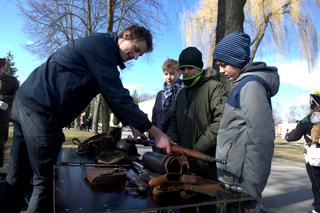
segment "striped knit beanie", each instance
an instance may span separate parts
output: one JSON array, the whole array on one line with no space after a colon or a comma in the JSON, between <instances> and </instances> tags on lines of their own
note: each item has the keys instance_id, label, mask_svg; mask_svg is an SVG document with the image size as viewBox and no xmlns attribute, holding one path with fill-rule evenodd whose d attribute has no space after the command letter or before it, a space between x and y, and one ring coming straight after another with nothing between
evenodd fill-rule
<instances>
[{"instance_id":1,"label":"striped knit beanie","mask_svg":"<svg viewBox=\"0 0 320 213\"><path fill-rule=\"evenodd\" d=\"M232 65L241 69L249 62L250 58L250 43L251 41L250 36L244 33L240 32L232 32L226 36L217 44L213 53L213 58L215 63L218 60L226 63Z\"/></svg>"}]
</instances>

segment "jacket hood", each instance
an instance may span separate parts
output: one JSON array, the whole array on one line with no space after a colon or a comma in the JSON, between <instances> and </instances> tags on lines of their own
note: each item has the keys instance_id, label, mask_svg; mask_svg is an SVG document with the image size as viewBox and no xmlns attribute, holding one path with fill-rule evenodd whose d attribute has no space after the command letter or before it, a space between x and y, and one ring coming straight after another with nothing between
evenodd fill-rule
<instances>
[{"instance_id":1,"label":"jacket hood","mask_svg":"<svg viewBox=\"0 0 320 213\"><path fill-rule=\"evenodd\" d=\"M205 79L209 80L210 79L217 79L219 75L218 71L212 68L212 67L208 67L204 69L203 79L205 80Z\"/></svg>"},{"instance_id":2,"label":"jacket hood","mask_svg":"<svg viewBox=\"0 0 320 213\"><path fill-rule=\"evenodd\" d=\"M240 75L236 81L235 80L235 84L240 80L246 76L251 75L256 75L262 78L268 85L270 89L271 95L271 97L277 94L279 87L280 83L280 79L277 68L273 66L267 66L266 63L262 62L255 62L253 63L249 63L240 71Z\"/></svg>"}]
</instances>

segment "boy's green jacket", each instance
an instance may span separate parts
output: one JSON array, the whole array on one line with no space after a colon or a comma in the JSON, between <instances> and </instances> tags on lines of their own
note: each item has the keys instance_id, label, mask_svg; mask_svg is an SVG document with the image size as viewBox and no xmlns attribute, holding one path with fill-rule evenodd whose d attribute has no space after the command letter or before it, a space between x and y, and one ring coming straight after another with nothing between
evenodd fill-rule
<instances>
[{"instance_id":1,"label":"boy's green jacket","mask_svg":"<svg viewBox=\"0 0 320 213\"><path fill-rule=\"evenodd\" d=\"M227 97L226 92L222 83L214 79L213 72L211 69L206 69L202 77L195 86L189 88L183 87L178 93L176 99L172 118L171 118L167 134L173 141L184 147L199 151L200 151L211 156L215 156L216 140L222 114Z\"/></svg>"}]
</instances>

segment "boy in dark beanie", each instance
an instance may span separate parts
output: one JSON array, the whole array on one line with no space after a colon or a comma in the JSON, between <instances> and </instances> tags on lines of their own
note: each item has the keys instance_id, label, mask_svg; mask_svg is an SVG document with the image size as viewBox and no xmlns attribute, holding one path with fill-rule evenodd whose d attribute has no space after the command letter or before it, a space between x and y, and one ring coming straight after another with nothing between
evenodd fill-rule
<instances>
[{"instance_id":1,"label":"boy in dark beanie","mask_svg":"<svg viewBox=\"0 0 320 213\"><path fill-rule=\"evenodd\" d=\"M182 51L179 57L179 68L182 74L182 80L185 86L181 89L179 91L176 98L175 105L168 129L167 134L172 140L181 146L202 152L215 158L216 139L224 105L226 101L227 97L222 83L214 79L214 71L210 68L203 70L202 54L196 47L188 47ZM190 161L190 171L206 178L217 180L217 176L216 167L204 161L199 160ZM215 212L215 206L205 206L200 208L200 212ZM181 212L193 212L196 210L192 208L180 209Z\"/></svg>"},{"instance_id":2,"label":"boy in dark beanie","mask_svg":"<svg viewBox=\"0 0 320 213\"><path fill-rule=\"evenodd\" d=\"M179 57L179 68L182 74L182 79L185 86L177 93L173 115L170 121L167 133L172 140L182 146L190 149L199 151L214 157L215 156L216 138L225 101L226 101L226 95L222 83L214 79L212 70L203 70L202 54L196 47L188 47L182 51ZM206 162L198 160L191 163L190 170L206 178L216 179L216 168L214 168Z\"/></svg>"},{"instance_id":3,"label":"boy in dark beanie","mask_svg":"<svg viewBox=\"0 0 320 213\"><path fill-rule=\"evenodd\" d=\"M239 186L246 193L254 197L256 202L249 202L244 205L245 212L259 212L259 205L262 193L269 177L274 146L275 131L270 98L278 92L279 86L279 76L276 68L267 66L262 62L249 63L250 59L250 37L246 33L234 32L228 35L218 43L213 53L214 62L219 66L220 70L229 80L233 81L234 85L228 98L223 114L217 138L217 142L216 157L227 161L227 164L223 164L217 163L218 171L218 179L225 184Z\"/></svg>"}]
</instances>

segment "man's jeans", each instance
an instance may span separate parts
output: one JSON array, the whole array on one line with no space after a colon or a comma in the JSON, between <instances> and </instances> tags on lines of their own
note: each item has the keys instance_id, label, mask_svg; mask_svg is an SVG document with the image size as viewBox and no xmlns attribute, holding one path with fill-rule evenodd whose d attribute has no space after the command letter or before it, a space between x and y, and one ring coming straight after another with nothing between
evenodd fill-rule
<instances>
[{"instance_id":1,"label":"man's jeans","mask_svg":"<svg viewBox=\"0 0 320 213\"><path fill-rule=\"evenodd\" d=\"M64 137L62 130L49 114L40 114L22 105L18 99L14 99L12 114L12 118L14 126L13 141L8 174L6 179L7 183L6 192L2 192L7 204L10 212L15 212L13 208L19 209L21 205L17 202L23 198L25 192L24 189L30 182L32 179L33 189L27 212L53 212L53 167L59 153ZM17 204L12 206L15 202Z\"/></svg>"}]
</instances>

